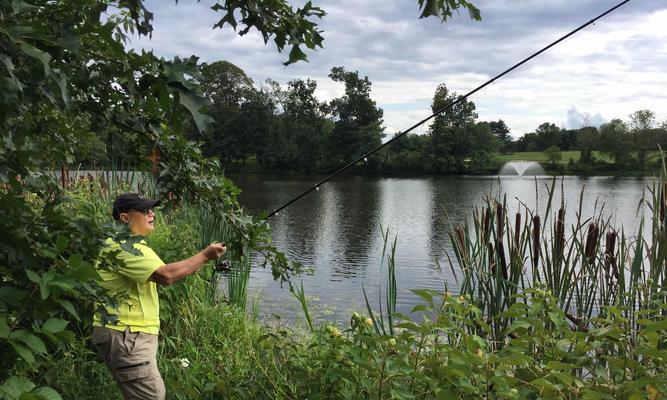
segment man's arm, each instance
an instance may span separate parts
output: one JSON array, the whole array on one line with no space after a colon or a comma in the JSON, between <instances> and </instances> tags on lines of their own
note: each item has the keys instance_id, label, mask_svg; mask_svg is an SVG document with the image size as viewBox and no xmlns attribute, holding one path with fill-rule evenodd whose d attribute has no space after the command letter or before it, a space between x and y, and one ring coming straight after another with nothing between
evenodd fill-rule
<instances>
[{"instance_id":1,"label":"man's arm","mask_svg":"<svg viewBox=\"0 0 667 400\"><path fill-rule=\"evenodd\" d=\"M207 262L220 256L227 250L223 243L213 243L205 249L191 257L183 260L161 266L151 274L150 280L162 285L170 285L199 270L199 268Z\"/></svg>"}]
</instances>

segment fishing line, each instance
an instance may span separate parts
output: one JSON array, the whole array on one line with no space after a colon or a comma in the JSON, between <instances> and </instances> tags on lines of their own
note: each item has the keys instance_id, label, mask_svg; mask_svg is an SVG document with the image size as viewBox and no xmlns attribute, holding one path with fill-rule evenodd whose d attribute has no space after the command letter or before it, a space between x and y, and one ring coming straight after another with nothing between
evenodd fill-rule
<instances>
[{"instance_id":1,"label":"fishing line","mask_svg":"<svg viewBox=\"0 0 667 400\"><path fill-rule=\"evenodd\" d=\"M365 153L329 175L325 178L275 210L267 215L265 219L270 218L297 201L309 193L314 190L318 190L321 185L332 179L350 167L363 160L367 160L369 156L402 137L439 114L443 112L466 99L470 96L486 87L505 75L514 70L573 35L619 8L631 0L625 0L563 36L509 68L462 96L438 109L429 116L418 122L406 130L398 134L388 141Z\"/></svg>"}]
</instances>

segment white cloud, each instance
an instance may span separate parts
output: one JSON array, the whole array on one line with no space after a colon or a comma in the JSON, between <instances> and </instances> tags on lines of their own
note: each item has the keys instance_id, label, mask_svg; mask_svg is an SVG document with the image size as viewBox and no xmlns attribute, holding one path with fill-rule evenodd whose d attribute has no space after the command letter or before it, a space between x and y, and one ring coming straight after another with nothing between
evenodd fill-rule
<instances>
[{"instance_id":1,"label":"white cloud","mask_svg":"<svg viewBox=\"0 0 667 400\"><path fill-rule=\"evenodd\" d=\"M465 11L444 24L433 18L420 20L417 0L370 1L352 0L313 1L329 13L320 24L325 36L324 49L308 53L310 62L283 67L287 54L279 54L271 42L267 47L255 31L241 38L230 29L210 29L222 15L212 11L205 2L194 4L148 1L147 8L155 13L155 30L152 41L136 41L135 47L145 46L166 57L197 55L204 61L227 60L239 66L258 83L270 78L282 83L297 78L317 80L319 100L329 100L343 93L343 85L331 81L327 76L331 67L340 65L369 77L373 84L372 96L385 111L385 124L389 138L395 131L404 130L430 114L430 103L437 84L445 82L451 90L463 94L574 28L615 4L612 0L583 0L576 2L561 0L473 0L482 12L482 22L470 21ZM515 137L531 131L544 121L569 126L587 117L595 121L626 117L633 111L646 108L656 111L659 122L667 119L667 28L667 3L663 0L643 0L631 2L473 96L481 120L505 120Z\"/></svg>"}]
</instances>

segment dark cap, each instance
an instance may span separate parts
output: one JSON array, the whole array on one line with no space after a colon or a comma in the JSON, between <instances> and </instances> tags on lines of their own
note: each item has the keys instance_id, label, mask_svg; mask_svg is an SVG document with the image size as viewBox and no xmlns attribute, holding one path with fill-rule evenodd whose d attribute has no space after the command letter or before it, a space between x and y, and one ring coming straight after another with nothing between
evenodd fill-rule
<instances>
[{"instance_id":1,"label":"dark cap","mask_svg":"<svg viewBox=\"0 0 667 400\"><path fill-rule=\"evenodd\" d=\"M140 211L146 210L154 207L160 205L160 200L148 199L137 193L125 193L118 196L114 202L113 211L113 217L116 221L120 219L120 213L128 212L133 210Z\"/></svg>"}]
</instances>

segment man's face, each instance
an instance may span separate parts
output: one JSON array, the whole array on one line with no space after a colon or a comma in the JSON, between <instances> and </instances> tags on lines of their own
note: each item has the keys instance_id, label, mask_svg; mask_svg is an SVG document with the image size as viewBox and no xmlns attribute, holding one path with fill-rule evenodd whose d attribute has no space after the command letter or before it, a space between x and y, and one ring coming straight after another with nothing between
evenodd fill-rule
<instances>
[{"instance_id":1,"label":"man's face","mask_svg":"<svg viewBox=\"0 0 667 400\"><path fill-rule=\"evenodd\" d=\"M127 223L130 230L134 235L146 236L154 230L154 221L155 213L151 208L146 210L133 210L120 214L122 221Z\"/></svg>"}]
</instances>

